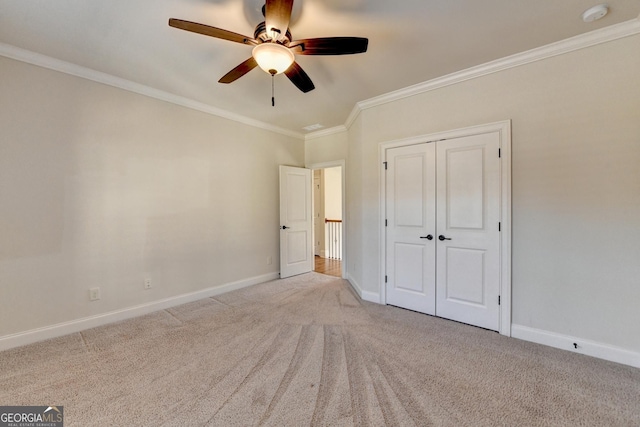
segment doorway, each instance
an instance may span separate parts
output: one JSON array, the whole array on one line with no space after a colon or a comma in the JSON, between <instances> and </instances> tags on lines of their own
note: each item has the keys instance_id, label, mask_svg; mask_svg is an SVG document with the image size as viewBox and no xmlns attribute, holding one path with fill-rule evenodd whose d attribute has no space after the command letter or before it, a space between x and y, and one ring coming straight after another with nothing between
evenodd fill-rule
<instances>
[{"instance_id":1,"label":"doorway","mask_svg":"<svg viewBox=\"0 0 640 427\"><path fill-rule=\"evenodd\" d=\"M320 273L343 278L344 242L345 238L343 217L344 207L344 179L343 175L344 169L342 164L313 165L313 235L314 271Z\"/></svg>"},{"instance_id":2,"label":"doorway","mask_svg":"<svg viewBox=\"0 0 640 427\"><path fill-rule=\"evenodd\" d=\"M343 220L345 208L345 162L343 160L329 163L312 165L304 168L281 165L279 169L280 213L280 277L284 278L312 271L333 275L341 278L345 277L346 254L345 247L345 225ZM314 180L314 170L321 170L316 176ZM314 202L315 196L320 198ZM318 231L313 230L317 225ZM316 212L318 205L320 209Z\"/></svg>"}]
</instances>

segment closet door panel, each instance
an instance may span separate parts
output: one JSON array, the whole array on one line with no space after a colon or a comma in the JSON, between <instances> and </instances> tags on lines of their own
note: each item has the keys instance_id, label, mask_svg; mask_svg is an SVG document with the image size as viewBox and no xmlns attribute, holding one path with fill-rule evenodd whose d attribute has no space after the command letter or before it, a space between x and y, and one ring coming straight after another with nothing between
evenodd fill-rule
<instances>
[{"instance_id":1,"label":"closet door panel","mask_svg":"<svg viewBox=\"0 0 640 427\"><path fill-rule=\"evenodd\" d=\"M435 240L425 238L435 233L435 145L426 143L387 150L386 192L385 209L386 228L386 303L429 314L435 314Z\"/></svg>"},{"instance_id":2,"label":"closet door panel","mask_svg":"<svg viewBox=\"0 0 640 427\"><path fill-rule=\"evenodd\" d=\"M436 315L493 330L499 330L500 246L499 222L500 218L500 160L498 156L499 136L496 132L453 139L437 143L437 220Z\"/></svg>"}]
</instances>

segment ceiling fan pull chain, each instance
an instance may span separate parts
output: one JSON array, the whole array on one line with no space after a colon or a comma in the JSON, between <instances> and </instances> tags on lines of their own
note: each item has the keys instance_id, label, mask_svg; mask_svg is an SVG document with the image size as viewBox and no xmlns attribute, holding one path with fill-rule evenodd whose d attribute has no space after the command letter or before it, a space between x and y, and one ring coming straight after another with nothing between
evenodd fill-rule
<instances>
[{"instance_id":1,"label":"ceiling fan pull chain","mask_svg":"<svg viewBox=\"0 0 640 427\"><path fill-rule=\"evenodd\" d=\"M275 107L275 103L274 88L274 82L275 74L273 74L271 75L272 79L272 107Z\"/></svg>"}]
</instances>

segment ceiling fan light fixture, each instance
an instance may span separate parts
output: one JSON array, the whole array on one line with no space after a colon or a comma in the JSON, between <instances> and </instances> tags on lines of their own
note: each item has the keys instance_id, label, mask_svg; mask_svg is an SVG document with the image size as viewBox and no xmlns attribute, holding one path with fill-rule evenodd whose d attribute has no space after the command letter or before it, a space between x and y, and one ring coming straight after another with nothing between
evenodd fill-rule
<instances>
[{"instance_id":1,"label":"ceiling fan light fixture","mask_svg":"<svg viewBox=\"0 0 640 427\"><path fill-rule=\"evenodd\" d=\"M269 74L274 75L282 73L286 71L291 66L294 61L294 55L289 48L286 47L277 43L268 42L260 44L254 47L252 54L261 69L262 69Z\"/></svg>"}]
</instances>

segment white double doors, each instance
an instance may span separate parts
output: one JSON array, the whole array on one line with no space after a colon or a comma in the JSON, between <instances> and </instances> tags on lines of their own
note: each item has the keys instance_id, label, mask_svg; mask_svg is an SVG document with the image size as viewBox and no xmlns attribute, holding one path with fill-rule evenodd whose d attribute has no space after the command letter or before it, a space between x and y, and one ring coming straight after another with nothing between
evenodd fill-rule
<instances>
[{"instance_id":1,"label":"white double doors","mask_svg":"<svg viewBox=\"0 0 640 427\"><path fill-rule=\"evenodd\" d=\"M498 331L500 323L500 181L499 134L495 132L433 142L386 149L387 168L385 172L386 256L386 303Z\"/></svg>"}]
</instances>

